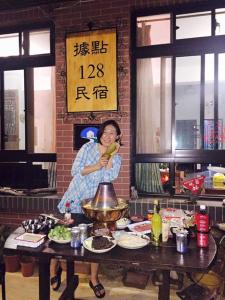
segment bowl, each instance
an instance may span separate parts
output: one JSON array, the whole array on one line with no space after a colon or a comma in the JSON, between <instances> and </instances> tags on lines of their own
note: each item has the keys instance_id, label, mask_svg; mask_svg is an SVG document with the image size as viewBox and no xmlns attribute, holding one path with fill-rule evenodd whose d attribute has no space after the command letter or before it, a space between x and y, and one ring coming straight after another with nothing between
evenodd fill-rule
<instances>
[{"instance_id":1,"label":"bowl","mask_svg":"<svg viewBox=\"0 0 225 300\"><path fill-rule=\"evenodd\" d=\"M130 217L130 220L133 222L140 222L144 221L144 217L140 215L134 215Z\"/></svg>"},{"instance_id":2,"label":"bowl","mask_svg":"<svg viewBox=\"0 0 225 300\"><path fill-rule=\"evenodd\" d=\"M130 223L130 220L126 218L120 218L120 219L116 221L116 225L117 229L123 229L127 227L127 225L131 224Z\"/></svg>"}]
</instances>

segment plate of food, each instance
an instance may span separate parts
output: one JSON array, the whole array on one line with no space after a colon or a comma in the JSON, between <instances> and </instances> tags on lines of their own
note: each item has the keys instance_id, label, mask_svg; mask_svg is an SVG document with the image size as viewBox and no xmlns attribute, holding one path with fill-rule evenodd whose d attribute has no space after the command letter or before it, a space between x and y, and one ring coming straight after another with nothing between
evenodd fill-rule
<instances>
[{"instance_id":1,"label":"plate of food","mask_svg":"<svg viewBox=\"0 0 225 300\"><path fill-rule=\"evenodd\" d=\"M116 225L117 229L123 229L127 227L127 225L129 225L131 221L127 218L122 218L116 221Z\"/></svg>"},{"instance_id":2,"label":"plate of food","mask_svg":"<svg viewBox=\"0 0 225 300\"><path fill-rule=\"evenodd\" d=\"M60 244L65 244L70 242L71 240L71 229L64 226L57 226L53 229L51 229L48 235L48 237L50 240Z\"/></svg>"},{"instance_id":3,"label":"plate of food","mask_svg":"<svg viewBox=\"0 0 225 300\"><path fill-rule=\"evenodd\" d=\"M142 248L146 246L150 243L150 238L146 235L132 232L128 232L125 234L123 234L118 238L117 243L120 247L128 249L138 249Z\"/></svg>"},{"instance_id":4,"label":"plate of food","mask_svg":"<svg viewBox=\"0 0 225 300\"><path fill-rule=\"evenodd\" d=\"M151 222L149 221L145 221L141 222L130 224L126 227L128 227L130 231L137 233L144 234L150 233L151 231L151 226L150 228Z\"/></svg>"},{"instance_id":5,"label":"plate of food","mask_svg":"<svg viewBox=\"0 0 225 300\"><path fill-rule=\"evenodd\" d=\"M109 251L115 247L117 243L116 244L116 240L108 236L93 236L88 238L83 242L83 244L84 248L92 252L97 253L104 253Z\"/></svg>"}]
</instances>

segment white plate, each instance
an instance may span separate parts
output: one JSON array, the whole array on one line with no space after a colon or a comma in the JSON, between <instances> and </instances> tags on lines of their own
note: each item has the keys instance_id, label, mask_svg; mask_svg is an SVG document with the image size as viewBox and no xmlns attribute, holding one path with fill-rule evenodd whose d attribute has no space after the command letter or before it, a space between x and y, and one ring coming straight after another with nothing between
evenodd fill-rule
<instances>
[{"instance_id":1,"label":"white plate","mask_svg":"<svg viewBox=\"0 0 225 300\"><path fill-rule=\"evenodd\" d=\"M129 225L131 221L129 219L125 218L122 218L116 221L116 225L117 229L124 229L128 226L126 225Z\"/></svg>"},{"instance_id":2,"label":"white plate","mask_svg":"<svg viewBox=\"0 0 225 300\"><path fill-rule=\"evenodd\" d=\"M93 248L92 247L92 243L93 237L90 237L86 239L83 243L84 248L92 252L97 253L104 253L109 251L115 247L117 243L116 242L116 241L111 239L107 236L103 236L109 239L113 242L113 244L110 248L97 250Z\"/></svg>"},{"instance_id":3,"label":"white plate","mask_svg":"<svg viewBox=\"0 0 225 300\"><path fill-rule=\"evenodd\" d=\"M71 242L71 239L65 240L59 240L48 237L49 239L50 240L60 244L67 244L67 243Z\"/></svg>"},{"instance_id":4,"label":"white plate","mask_svg":"<svg viewBox=\"0 0 225 300\"><path fill-rule=\"evenodd\" d=\"M130 228L128 229L136 233L143 234L150 233L151 231L150 226L151 222L149 221L142 221L144 222L139 222L131 224L126 227ZM141 228L143 225L143 229L142 231ZM149 229L146 229L146 227L149 227ZM138 230L138 226L140 229L140 230Z\"/></svg>"},{"instance_id":5,"label":"white plate","mask_svg":"<svg viewBox=\"0 0 225 300\"><path fill-rule=\"evenodd\" d=\"M216 167L212 166L210 166L206 168L210 171L213 171L218 173L222 173L225 174L225 168L224 167L220 167L214 166Z\"/></svg>"},{"instance_id":6,"label":"white plate","mask_svg":"<svg viewBox=\"0 0 225 300\"><path fill-rule=\"evenodd\" d=\"M127 234L124 234L119 237L117 241L117 243L120 247L128 249L138 249L142 248L146 246L150 243L150 239L147 235L135 233L133 232L127 232ZM138 237L140 241L139 243L138 240L134 241L133 238L134 237Z\"/></svg>"}]
</instances>

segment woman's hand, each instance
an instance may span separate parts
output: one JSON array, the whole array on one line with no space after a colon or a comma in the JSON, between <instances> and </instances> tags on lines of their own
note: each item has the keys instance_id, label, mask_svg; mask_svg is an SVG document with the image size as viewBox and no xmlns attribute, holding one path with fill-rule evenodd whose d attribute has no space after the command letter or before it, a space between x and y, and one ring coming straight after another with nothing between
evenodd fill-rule
<instances>
[{"instance_id":1,"label":"woman's hand","mask_svg":"<svg viewBox=\"0 0 225 300\"><path fill-rule=\"evenodd\" d=\"M59 224L68 226L74 224L74 220L72 219L61 219L63 220L59 220L58 224L59 222Z\"/></svg>"},{"instance_id":2,"label":"woman's hand","mask_svg":"<svg viewBox=\"0 0 225 300\"><path fill-rule=\"evenodd\" d=\"M108 159L106 157L102 156L101 156L98 162L99 169L103 168L104 166L105 168L108 163Z\"/></svg>"}]
</instances>

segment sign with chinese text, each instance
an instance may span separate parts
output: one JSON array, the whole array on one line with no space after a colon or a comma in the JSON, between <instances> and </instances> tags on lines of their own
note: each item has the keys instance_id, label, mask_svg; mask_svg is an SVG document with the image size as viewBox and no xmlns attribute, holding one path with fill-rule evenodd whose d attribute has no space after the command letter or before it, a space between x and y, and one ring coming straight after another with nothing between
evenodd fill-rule
<instances>
[{"instance_id":1,"label":"sign with chinese text","mask_svg":"<svg viewBox=\"0 0 225 300\"><path fill-rule=\"evenodd\" d=\"M116 29L107 29L68 34L66 40L67 73L67 100L68 112L110 111L117 110L117 72Z\"/></svg>"}]
</instances>

